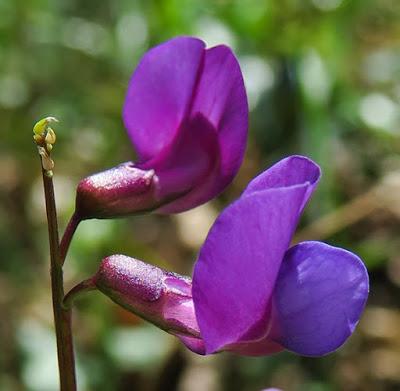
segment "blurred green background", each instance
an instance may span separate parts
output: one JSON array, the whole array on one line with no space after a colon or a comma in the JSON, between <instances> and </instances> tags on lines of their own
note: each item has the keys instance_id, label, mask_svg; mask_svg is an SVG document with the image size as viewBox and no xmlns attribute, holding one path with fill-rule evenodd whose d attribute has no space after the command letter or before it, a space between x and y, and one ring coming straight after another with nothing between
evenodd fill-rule
<instances>
[{"instance_id":1,"label":"blurred green background","mask_svg":"<svg viewBox=\"0 0 400 391\"><path fill-rule=\"evenodd\" d=\"M122 124L121 113L127 82L140 57L150 47L179 34L200 36L210 46L224 42L233 48L243 69L250 105L250 139L243 167L232 185L221 197L193 211L170 217L146 216L110 221L86 221L79 228L65 267L66 288L94 273L100 258L115 253L124 253L181 273L190 274L196 253L219 210L238 195L252 177L282 157L294 153L308 154L323 167L323 180L303 218L295 240L320 239L358 253L367 264L371 279L371 295L360 326L344 347L330 356L313 360L286 353L260 358L246 358L225 354L202 358L183 349L173 338L129 314L96 292L80 300L73 315L80 390L249 391L275 386L288 391L379 390L400 389L400 154L400 1L394 0L155 1L111 0L0 0L0 369L0 390L52 391L57 389L56 360L51 311L47 233L39 161L32 140L32 126L38 119L51 114L62 121L55 127L59 138L54 150L56 194L62 230L73 210L75 186L81 177L135 157Z\"/></svg>"}]
</instances>

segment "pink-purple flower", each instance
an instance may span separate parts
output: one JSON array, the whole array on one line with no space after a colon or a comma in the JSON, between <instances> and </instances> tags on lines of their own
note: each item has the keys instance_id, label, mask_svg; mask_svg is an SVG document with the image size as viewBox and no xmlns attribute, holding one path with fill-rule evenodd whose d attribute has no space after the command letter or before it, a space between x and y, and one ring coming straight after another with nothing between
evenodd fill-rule
<instances>
[{"instance_id":1,"label":"pink-purple flower","mask_svg":"<svg viewBox=\"0 0 400 391\"><path fill-rule=\"evenodd\" d=\"M230 351L245 355L266 355L286 349L301 355L320 356L333 351L342 345L355 329L366 303L369 289L368 274L362 261L352 252L320 242L303 242L289 248L293 234L302 212L320 177L320 169L313 161L301 156L291 156L281 161L251 181L239 199L225 209L217 219L199 253L194 269L193 280L122 255L115 255L105 258L92 281L97 288L119 304L179 338L190 349L201 354L210 354L222 351Z\"/></svg>"},{"instance_id":2,"label":"pink-purple flower","mask_svg":"<svg viewBox=\"0 0 400 391\"><path fill-rule=\"evenodd\" d=\"M88 177L81 181L77 189L76 214L80 219L91 218L109 218L155 210L164 213L180 212L197 206L215 197L230 183L241 165L246 145L248 122L248 106L243 80L238 62L230 49L222 45L207 49L201 40L189 37L178 37L149 50L141 60L130 81L123 110L123 119L129 137L136 150L138 157L137 163L129 162Z\"/></svg>"}]
</instances>

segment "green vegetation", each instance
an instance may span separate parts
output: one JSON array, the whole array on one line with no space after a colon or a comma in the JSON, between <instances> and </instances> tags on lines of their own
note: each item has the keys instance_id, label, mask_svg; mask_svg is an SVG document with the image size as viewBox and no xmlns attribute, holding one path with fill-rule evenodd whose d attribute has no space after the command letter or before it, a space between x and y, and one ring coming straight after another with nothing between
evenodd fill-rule
<instances>
[{"instance_id":1,"label":"green vegetation","mask_svg":"<svg viewBox=\"0 0 400 391\"><path fill-rule=\"evenodd\" d=\"M31 133L34 122L47 115L58 117L54 177L61 229L65 225L73 209L75 186L81 177L135 157L120 118L127 82L141 55L150 47L176 35L197 35L211 46L220 42L230 45L237 55L245 76L250 105L250 140L244 164L235 181L220 198L191 212L171 217L149 216L110 221L84 222L79 228L69 256L65 277L67 288L93 273L101 257L122 252L189 275L197 250L217 212L239 194L251 177L283 156L296 153L307 154L323 167L324 177L300 227L299 238L318 239L358 252L369 266L372 292L366 313L356 333L340 351L321 359L300 358L289 353L254 359L224 354L202 359L182 349L174 339L118 308L115 304L95 292L78 301L74 316L80 390L210 390L249 391L274 386L287 390L393 390L400 386L400 308L400 235L400 3L394 0L245 0L241 1L159 0L138 1L0 0L0 390L52 391L57 389L56 353L52 327L47 234L39 163Z\"/></svg>"}]
</instances>

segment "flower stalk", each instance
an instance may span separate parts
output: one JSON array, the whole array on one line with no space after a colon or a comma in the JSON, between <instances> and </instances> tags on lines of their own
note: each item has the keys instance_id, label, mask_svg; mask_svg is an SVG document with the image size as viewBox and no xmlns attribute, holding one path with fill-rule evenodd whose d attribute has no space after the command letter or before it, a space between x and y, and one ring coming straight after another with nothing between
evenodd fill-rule
<instances>
[{"instance_id":1,"label":"flower stalk","mask_svg":"<svg viewBox=\"0 0 400 391\"><path fill-rule=\"evenodd\" d=\"M63 265L71 242L74 234L81 220L77 213L74 213L71 217L65 230L60 243L60 261L61 265Z\"/></svg>"},{"instance_id":2,"label":"flower stalk","mask_svg":"<svg viewBox=\"0 0 400 391\"><path fill-rule=\"evenodd\" d=\"M64 309L63 304L64 293L62 264L60 256L57 216L54 192L53 179L52 180L54 163L50 157L50 152L55 141L55 134L53 130L48 127L49 122L54 122L55 118L49 117L38 122L34 128L34 140L38 147L39 154L41 158L43 182L48 228L50 255L50 268L53 308L57 347L60 382L60 391L76 391L76 386L75 365L71 324L71 310Z\"/></svg>"},{"instance_id":3,"label":"flower stalk","mask_svg":"<svg viewBox=\"0 0 400 391\"><path fill-rule=\"evenodd\" d=\"M94 290L98 289L97 288L93 280L93 278L89 278L89 279L83 281L78 284L71 289L65 296L63 301L63 305L64 309L68 310L72 308L74 302L75 302L76 298L87 292Z\"/></svg>"}]
</instances>

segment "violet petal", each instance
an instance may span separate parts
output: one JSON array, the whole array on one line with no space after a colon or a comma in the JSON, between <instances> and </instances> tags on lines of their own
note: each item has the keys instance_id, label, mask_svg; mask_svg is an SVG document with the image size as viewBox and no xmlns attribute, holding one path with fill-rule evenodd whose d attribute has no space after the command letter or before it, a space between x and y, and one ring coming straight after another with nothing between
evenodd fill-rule
<instances>
[{"instance_id":1,"label":"violet petal","mask_svg":"<svg viewBox=\"0 0 400 391\"><path fill-rule=\"evenodd\" d=\"M281 160L266 171L259 175L250 182L243 193L244 194L248 194L268 188L285 187L293 186L307 182L311 183L310 184L305 202L306 203L319 181L321 176L321 171L319 166L315 164L312 160L304 156L298 155L293 155ZM302 205L303 208L305 204Z\"/></svg>"},{"instance_id":2,"label":"violet petal","mask_svg":"<svg viewBox=\"0 0 400 391\"><path fill-rule=\"evenodd\" d=\"M200 40L188 37L178 37L160 45L148 51L141 60L130 81L124 106L123 113L124 124L141 160L144 161L155 156L171 143L179 127L189 108L204 55L204 43Z\"/></svg>"},{"instance_id":3,"label":"violet petal","mask_svg":"<svg viewBox=\"0 0 400 391\"><path fill-rule=\"evenodd\" d=\"M200 114L198 114L192 118L183 122L182 128L172 144L156 157L143 164L137 165L143 170L148 170L152 169L157 173L159 190L157 194L158 199L162 200L162 206L158 211L165 213L178 212L191 208L199 203L207 200L211 197L204 184L210 176L218 176L219 168L219 143L216 131L210 122ZM206 195L206 199L199 199L199 197L185 197L189 193L201 194ZM172 199L173 203L168 203Z\"/></svg>"},{"instance_id":4,"label":"violet petal","mask_svg":"<svg viewBox=\"0 0 400 391\"><path fill-rule=\"evenodd\" d=\"M274 294L275 319L282 335L277 339L287 349L299 354L309 356L319 356L327 354L335 350L342 345L355 329L365 305L368 296L369 286L367 270L362 262L355 254L340 248L333 247L321 242L303 242L291 248L286 254L279 273Z\"/></svg>"},{"instance_id":5,"label":"violet petal","mask_svg":"<svg viewBox=\"0 0 400 391\"><path fill-rule=\"evenodd\" d=\"M243 79L239 64L233 53L228 47L221 45L207 50L204 62L204 68L197 89L193 106L191 110L192 116L199 112L203 114L213 125L217 130L220 139L221 155L221 175L230 177L232 171L237 171L240 165L245 150L246 144L248 124L248 107L246 93Z\"/></svg>"},{"instance_id":6,"label":"violet petal","mask_svg":"<svg viewBox=\"0 0 400 391\"><path fill-rule=\"evenodd\" d=\"M242 162L246 146L248 126L248 106L244 83L238 62L231 50L227 47L222 45L205 50L204 64L194 94L194 100L190 112L190 121L197 117L206 119L217 132L217 147L214 147L214 165L211 170L205 171L207 175L203 176L201 184L193 188L193 190L184 196L160 209L163 213L175 213L201 204L218 195L231 181L236 174ZM215 157L219 159L217 164Z\"/></svg>"},{"instance_id":7,"label":"violet petal","mask_svg":"<svg viewBox=\"0 0 400 391\"><path fill-rule=\"evenodd\" d=\"M270 299L283 257L288 247L302 209L317 181L315 170L319 172L318 167L310 161L310 177L302 177L303 181L287 182L285 173L293 177L290 172L298 168L298 163L302 166L305 158L291 159L291 164L279 163L256 178L256 190L248 194L244 193L242 197L223 211L211 229L201 250L194 270L193 285L193 297L197 318L202 336L205 342L207 353L212 353L234 344L260 338L264 335L268 326L267 319ZM269 189L270 182L262 180L272 176L277 179ZM280 177L283 187L278 187ZM261 184L265 186L263 190L259 190Z\"/></svg>"}]
</instances>

